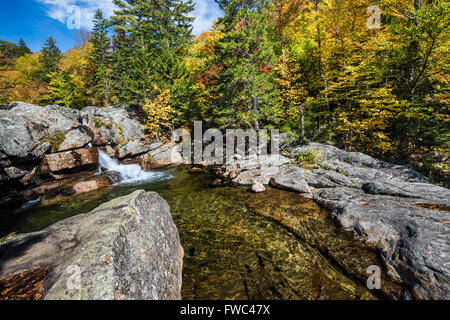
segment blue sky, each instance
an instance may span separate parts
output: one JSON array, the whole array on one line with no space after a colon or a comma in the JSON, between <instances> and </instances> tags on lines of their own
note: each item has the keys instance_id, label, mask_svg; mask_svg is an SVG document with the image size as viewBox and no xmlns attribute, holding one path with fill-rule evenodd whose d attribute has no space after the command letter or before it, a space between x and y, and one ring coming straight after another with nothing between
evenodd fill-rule
<instances>
[{"instance_id":1,"label":"blue sky","mask_svg":"<svg viewBox=\"0 0 450 320\"><path fill-rule=\"evenodd\" d=\"M32 51L39 51L45 41L49 36L53 36L61 50L65 51L73 47L74 43L74 32L78 32L78 28L89 29L92 27L92 16L99 7L106 16L110 16L114 10L114 6L111 0L1 0L0 21L0 39L16 43L23 38ZM213 0L193 0L196 5L193 15L196 19L193 25L193 32L197 35L206 30L211 26L213 21L223 14ZM75 21L73 17L79 17Z\"/></svg>"}]
</instances>

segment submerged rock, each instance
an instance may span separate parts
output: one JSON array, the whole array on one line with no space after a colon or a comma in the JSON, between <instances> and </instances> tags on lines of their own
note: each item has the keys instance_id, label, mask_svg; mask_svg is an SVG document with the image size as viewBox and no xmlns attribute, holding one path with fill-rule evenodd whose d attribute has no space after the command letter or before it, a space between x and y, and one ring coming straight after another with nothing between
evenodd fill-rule
<instances>
[{"instance_id":1,"label":"submerged rock","mask_svg":"<svg viewBox=\"0 0 450 320\"><path fill-rule=\"evenodd\" d=\"M449 245L450 225L450 212L446 211L432 210L418 206L413 202L406 199L401 199L391 196L385 196L366 194L360 190L347 188L331 188L331 189L316 190L315 197L318 203L329 209L345 229L353 232L356 238L369 245L378 249L391 274L395 279L403 281L411 290L414 297L422 299L450 299L450 249Z\"/></svg>"},{"instance_id":2,"label":"submerged rock","mask_svg":"<svg viewBox=\"0 0 450 320\"><path fill-rule=\"evenodd\" d=\"M172 220L169 207L165 200L153 192L137 191L127 196L115 199L102 205L90 212L61 221L40 232L19 235L0 245L0 283L6 279L13 279L14 275L29 274L37 270L43 270L39 274L45 273L39 292L45 292L44 298L49 300L62 299L97 299L101 300L128 299L180 299L182 273L183 253L177 229Z\"/></svg>"},{"instance_id":3,"label":"submerged rock","mask_svg":"<svg viewBox=\"0 0 450 320\"><path fill-rule=\"evenodd\" d=\"M300 169L296 164L280 163L274 172L269 174L263 170L255 169L250 166L245 170L238 168L240 174L233 181L239 184L252 184L263 176L267 179L258 180L265 183L269 177L271 185L277 188L296 192L311 197L324 208L328 209L345 230L352 232L357 239L379 251L384 266L379 266L389 271L388 275L395 281L403 284L410 290L412 297L420 299L450 299L450 250L449 244L450 224L450 190L428 183L426 178L406 167L385 162L357 152L347 152L330 145L311 143L306 145L295 147L290 150L291 156L308 155L313 162Z\"/></svg>"},{"instance_id":4,"label":"submerged rock","mask_svg":"<svg viewBox=\"0 0 450 320\"><path fill-rule=\"evenodd\" d=\"M450 247L448 246L450 230L450 190L431 184L417 172L405 167L384 162L360 153L344 151L328 145L312 143L305 146L294 148L292 153L313 152L317 154L316 164L322 169L304 170L307 182L313 189L313 198L322 206L329 209L343 227L354 234L356 238L378 250L391 277L404 283L410 290L414 298L425 299L450 299ZM298 175L298 182L303 177Z\"/></svg>"},{"instance_id":5,"label":"submerged rock","mask_svg":"<svg viewBox=\"0 0 450 320\"><path fill-rule=\"evenodd\" d=\"M264 183L259 182L255 182L252 186L251 190L256 193L264 192L266 189L264 185L262 184Z\"/></svg>"}]
</instances>

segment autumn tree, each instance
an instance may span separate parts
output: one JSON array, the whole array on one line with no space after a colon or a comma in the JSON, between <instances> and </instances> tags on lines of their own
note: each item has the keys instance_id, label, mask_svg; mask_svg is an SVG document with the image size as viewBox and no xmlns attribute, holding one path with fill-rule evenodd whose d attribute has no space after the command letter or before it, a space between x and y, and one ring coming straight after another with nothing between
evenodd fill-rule
<instances>
[{"instance_id":1,"label":"autumn tree","mask_svg":"<svg viewBox=\"0 0 450 320\"><path fill-rule=\"evenodd\" d=\"M91 72L89 58L92 51L92 43L86 42L83 46L70 50L61 57L58 66L58 71L51 72L49 75L49 93L46 98L46 101L63 105L68 107L77 108L81 108L87 105L89 97L86 83L89 77L89 73Z\"/></svg>"},{"instance_id":2,"label":"autumn tree","mask_svg":"<svg viewBox=\"0 0 450 320\"><path fill-rule=\"evenodd\" d=\"M217 76L217 95L212 113L216 123L222 127L240 127L244 128L251 127L258 131L263 124L276 124L279 120L279 103L276 86L273 80L273 67L277 62L276 45L270 36L270 27L268 23L268 15L265 2L255 2L250 6L246 2L240 3L239 10L236 9L236 3L232 2L230 8L225 8L226 14L224 20L231 23L225 27L226 34L222 39L218 40L215 49L215 57L213 64L219 66L221 70Z\"/></svg>"}]
</instances>

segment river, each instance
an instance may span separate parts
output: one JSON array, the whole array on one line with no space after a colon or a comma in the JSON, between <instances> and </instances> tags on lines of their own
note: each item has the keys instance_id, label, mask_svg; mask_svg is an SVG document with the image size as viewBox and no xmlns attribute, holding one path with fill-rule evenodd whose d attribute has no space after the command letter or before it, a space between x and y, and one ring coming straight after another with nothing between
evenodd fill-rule
<instances>
[{"instance_id":1,"label":"river","mask_svg":"<svg viewBox=\"0 0 450 320\"><path fill-rule=\"evenodd\" d=\"M185 252L182 294L184 299L371 299L386 297L380 292L373 295L365 286L365 269L370 265L379 263L376 253L364 247L336 225L327 212L311 200L297 194L269 188L266 192L258 194L251 193L245 187L224 186L214 187L212 183L214 178L207 174L193 174L184 169L173 168L161 173L151 182L139 182L115 185L102 190L48 205L36 205L20 210L4 207L0 214L0 234L29 232L40 230L62 219L90 211L102 203L140 189L158 192L169 203L174 221L177 226ZM398 289L395 285L389 284L384 292Z\"/></svg>"}]
</instances>

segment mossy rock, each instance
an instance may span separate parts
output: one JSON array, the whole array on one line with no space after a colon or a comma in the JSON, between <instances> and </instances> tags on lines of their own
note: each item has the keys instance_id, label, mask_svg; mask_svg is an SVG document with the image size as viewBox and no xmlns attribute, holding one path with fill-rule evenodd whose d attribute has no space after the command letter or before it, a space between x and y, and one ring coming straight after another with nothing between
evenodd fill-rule
<instances>
[{"instance_id":1,"label":"mossy rock","mask_svg":"<svg viewBox=\"0 0 450 320\"><path fill-rule=\"evenodd\" d=\"M58 151L61 145L65 140L66 139L66 135L65 132L61 132L54 135L47 137L40 141L43 143L48 142L51 144L51 148L50 149L51 153L54 153Z\"/></svg>"}]
</instances>

